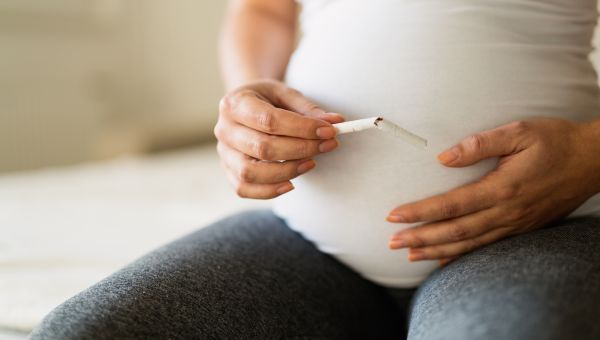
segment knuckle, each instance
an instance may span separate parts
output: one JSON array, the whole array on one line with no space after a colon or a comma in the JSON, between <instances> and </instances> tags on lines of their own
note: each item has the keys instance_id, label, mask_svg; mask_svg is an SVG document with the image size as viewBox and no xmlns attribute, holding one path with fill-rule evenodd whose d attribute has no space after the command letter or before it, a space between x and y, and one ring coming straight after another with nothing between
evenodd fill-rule
<instances>
[{"instance_id":1,"label":"knuckle","mask_svg":"<svg viewBox=\"0 0 600 340\"><path fill-rule=\"evenodd\" d=\"M321 111L321 108L316 104L312 102L307 100L301 105L301 109L302 111L307 113Z\"/></svg>"},{"instance_id":2,"label":"knuckle","mask_svg":"<svg viewBox=\"0 0 600 340\"><path fill-rule=\"evenodd\" d=\"M485 145L485 138L482 134L478 133L473 135L467 140L467 144L468 148L476 152L480 152L484 149Z\"/></svg>"},{"instance_id":3,"label":"knuckle","mask_svg":"<svg viewBox=\"0 0 600 340\"><path fill-rule=\"evenodd\" d=\"M511 212L509 216L510 220L515 221L519 221L523 220L527 218L531 215L532 211L532 209L528 207L517 207L519 208L514 208Z\"/></svg>"},{"instance_id":4,"label":"knuckle","mask_svg":"<svg viewBox=\"0 0 600 340\"><path fill-rule=\"evenodd\" d=\"M462 226L457 224L453 224L449 226L449 235L451 240L455 241L459 241L464 240L467 236L468 235L467 230Z\"/></svg>"},{"instance_id":5,"label":"knuckle","mask_svg":"<svg viewBox=\"0 0 600 340\"><path fill-rule=\"evenodd\" d=\"M500 200L509 200L513 199L518 195L519 189L516 185L505 185L493 191L497 192L496 193L496 197Z\"/></svg>"},{"instance_id":6,"label":"knuckle","mask_svg":"<svg viewBox=\"0 0 600 340\"><path fill-rule=\"evenodd\" d=\"M273 152L273 148L271 140L268 138L261 138L253 143L253 149L255 154L258 159L265 160L273 160L272 158Z\"/></svg>"},{"instance_id":7,"label":"knuckle","mask_svg":"<svg viewBox=\"0 0 600 340\"><path fill-rule=\"evenodd\" d=\"M261 130L266 132L268 133L272 133L276 131L276 123L275 118L272 112L268 111L264 111L256 114L256 119L257 123Z\"/></svg>"},{"instance_id":8,"label":"knuckle","mask_svg":"<svg viewBox=\"0 0 600 340\"><path fill-rule=\"evenodd\" d=\"M426 244L425 239L418 233L412 233L412 242L411 246L414 247L421 248L419 247L424 247Z\"/></svg>"},{"instance_id":9,"label":"knuckle","mask_svg":"<svg viewBox=\"0 0 600 340\"><path fill-rule=\"evenodd\" d=\"M238 176L240 180L248 183L252 183L256 180L256 176L254 167L249 163L251 162L247 162L241 166Z\"/></svg>"},{"instance_id":10,"label":"knuckle","mask_svg":"<svg viewBox=\"0 0 600 340\"><path fill-rule=\"evenodd\" d=\"M442 218L448 218L456 216L460 214L461 210L460 204L445 200L441 202L440 211Z\"/></svg>"}]
</instances>

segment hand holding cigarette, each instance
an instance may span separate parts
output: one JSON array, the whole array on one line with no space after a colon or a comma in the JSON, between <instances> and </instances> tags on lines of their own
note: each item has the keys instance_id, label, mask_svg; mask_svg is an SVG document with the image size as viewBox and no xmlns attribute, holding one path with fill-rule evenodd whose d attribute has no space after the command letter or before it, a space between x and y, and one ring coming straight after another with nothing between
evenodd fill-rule
<instances>
[{"instance_id":1,"label":"hand holding cigarette","mask_svg":"<svg viewBox=\"0 0 600 340\"><path fill-rule=\"evenodd\" d=\"M390 133L397 137L414 146L421 148L427 147L427 140L413 133L408 131L397 125L381 117L373 117L369 118L356 120L335 124L333 125L336 130L337 134L342 134L351 133L368 129L372 129L376 128L384 132Z\"/></svg>"},{"instance_id":2,"label":"hand holding cigarette","mask_svg":"<svg viewBox=\"0 0 600 340\"><path fill-rule=\"evenodd\" d=\"M311 158L318 154L333 151L338 145L332 123L338 123L344 120L341 115L325 112L298 92L278 81L270 80L259 80L241 87L231 92L222 99L219 108L219 119L214 131L218 141L217 149L226 174L240 197L249 198L270 199L293 190L293 186L290 180L313 169L317 164Z\"/></svg>"}]
</instances>

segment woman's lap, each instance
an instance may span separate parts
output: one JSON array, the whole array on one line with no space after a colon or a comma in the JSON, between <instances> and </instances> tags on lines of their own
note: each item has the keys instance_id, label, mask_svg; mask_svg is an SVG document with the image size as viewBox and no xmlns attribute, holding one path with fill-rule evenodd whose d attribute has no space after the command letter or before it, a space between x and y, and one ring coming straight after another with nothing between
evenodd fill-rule
<instances>
[{"instance_id":1,"label":"woman's lap","mask_svg":"<svg viewBox=\"0 0 600 340\"><path fill-rule=\"evenodd\" d=\"M400 338L403 330L403 316L413 290L386 290L364 279L329 256L321 253L268 211L242 213L216 223L153 252L69 300L52 312L33 334L33 338L47 339L190 338L304 338L309 339ZM512 339L593 338L600 333L596 320L600 318L600 219L583 219L564 222L559 226L508 239L474 252L435 272L416 292L411 309L409 339Z\"/></svg>"},{"instance_id":2,"label":"woman's lap","mask_svg":"<svg viewBox=\"0 0 600 340\"><path fill-rule=\"evenodd\" d=\"M401 333L399 310L383 288L371 283L325 254L320 253L315 247L290 229L269 211L256 211L239 214L213 224L151 253L69 300L52 312L32 335L34 339L204 338L226 339L249 338L347 339L354 337L380 339L398 339Z\"/></svg>"}]
</instances>

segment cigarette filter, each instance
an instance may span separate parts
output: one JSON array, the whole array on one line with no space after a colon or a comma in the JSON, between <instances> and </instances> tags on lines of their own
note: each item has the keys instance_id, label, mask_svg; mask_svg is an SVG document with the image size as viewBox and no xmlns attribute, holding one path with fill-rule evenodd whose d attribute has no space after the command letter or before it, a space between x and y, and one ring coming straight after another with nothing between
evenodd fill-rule
<instances>
[{"instance_id":1,"label":"cigarette filter","mask_svg":"<svg viewBox=\"0 0 600 340\"><path fill-rule=\"evenodd\" d=\"M392 122L381 117L372 117L370 118L360 119L336 124L332 124L336 130L337 134L343 134L356 132L368 129L376 128L380 130L391 134L414 146L421 148L427 147L427 140L403 128Z\"/></svg>"}]
</instances>

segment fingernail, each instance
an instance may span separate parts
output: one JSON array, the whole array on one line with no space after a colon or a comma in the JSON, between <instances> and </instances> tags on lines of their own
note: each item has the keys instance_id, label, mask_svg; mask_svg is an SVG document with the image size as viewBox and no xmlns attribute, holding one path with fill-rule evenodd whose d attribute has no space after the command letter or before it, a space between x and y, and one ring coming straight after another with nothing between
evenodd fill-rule
<instances>
[{"instance_id":1,"label":"fingernail","mask_svg":"<svg viewBox=\"0 0 600 340\"><path fill-rule=\"evenodd\" d=\"M389 222L400 223L406 223L406 219L401 215L391 214L387 217L387 219Z\"/></svg>"},{"instance_id":2,"label":"fingernail","mask_svg":"<svg viewBox=\"0 0 600 340\"><path fill-rule=\"evenodd\" d=\"M453 147L450 149L445 151L438 156L438 159L441 163L446 164L450 163L456 160L459 156L459 151L457 147Z\"/></svg>"},{"instance_id":3,"label":"fingernail","mask_svg":"<svg viewBox=\"0 0 600 340\"><path fill-rule=\"evenodd\" d=\"M404 240L400 239L392 239L389 243L389 247L392 249L397 249L404 248L406 247L406 243Z\"/></svg>"},{"instance_id":4,"label":"fingernail","mask_svg":"<svg viewBox=\"0 0 600 340\"><path fill-rule=\"evenodd\" d=\"M326 115L331 119L335 119L337 121L343 121L345 120L343 115L336 113L331 112L327 112Z\"/></svg>"},{"instance_id":5,"label":"fingernail","mask_svg":"<svg viewBox=\"0 0 600 340\"><path fill-rule=\"evenodd\" d=\"M325 127L321 127L317 128L316 133L317 136L324 139L328 139L333 138L336 134L335 129L332 127L327 126Z\"/></svg>"},{"instance_id":6,"label":"fingernail","mask_svg":"<svg viewBox=\"0 0 600 340\"><path fill-rule=\"evenodd\" d=\"M410 253L409 254L409 261L418 261L426 259L426 256L424 252L420 250L411 249Z\"/></svg>"},{"instance_id":7,"label":"fingernail","mask_svg":"<svg viewBox=\"0 0 600 340\"><path fill-rule=\"evenodd\" d=\"M320 143L319 147L319 151L322 153L329 152L337 148L338 145L338 141L334 139L330 139L332 140L323 141L325 142Z\"/></svg>"},{"instance_id":8,"label":"fingernail","mask_svg":"<svg viewBox=\"0 0 600 340\"><path fill-rule=\"evenodd\" d=\"M300 164L297 169L297 173L300 174L307 172L312 169L316 166L316 162L313 160L309 160Z\"/></svg>"},{"instance_id":9,"label":"fingernail","mask_svg":"<svg viewBox=\"0 0 600 340\"><path fill-rule=\"evenodd\" d=\"M277 188L276 192L280 195L288 192L295 188L294 187L291 183L287 183Z\"/></svg>"}]
</instances>

